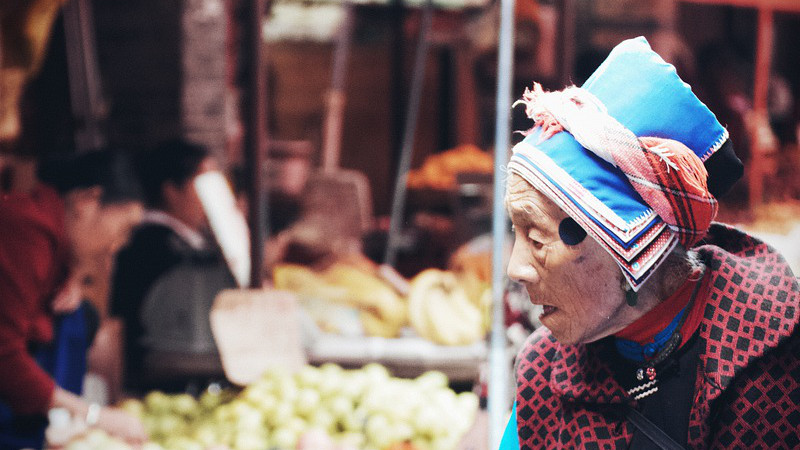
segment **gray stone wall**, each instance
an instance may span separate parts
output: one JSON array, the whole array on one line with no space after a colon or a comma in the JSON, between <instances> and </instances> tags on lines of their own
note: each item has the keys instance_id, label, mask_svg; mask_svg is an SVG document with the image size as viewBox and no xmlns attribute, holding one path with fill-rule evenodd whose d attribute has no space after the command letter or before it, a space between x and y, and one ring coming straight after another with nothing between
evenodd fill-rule
<instances>
[{"instance_id":1,"label":"gray stone wall","mask_svg":"<svg viewBox=\"0 0 800 450\"><path fill-rule=\"evenodd\" d=\"M225 2L221 0L184 0L181 22L183 32L182 53L183 80L181 93L182 129L185 136L194 141L205 144L219 156L221 161L225 161L226 111L226 16Z\"/></svg>"}]
</instances>

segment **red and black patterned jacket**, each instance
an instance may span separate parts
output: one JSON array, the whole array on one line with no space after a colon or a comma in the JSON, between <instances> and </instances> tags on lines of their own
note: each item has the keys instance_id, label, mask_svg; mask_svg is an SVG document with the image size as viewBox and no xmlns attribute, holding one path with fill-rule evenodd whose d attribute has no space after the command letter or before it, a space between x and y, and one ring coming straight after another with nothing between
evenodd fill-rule
<instances>
[{"instance_id":1,"label":"red and black patterned jacket","mask_svg":"<svg viewBox=\"0 0 800 450\"><path fill-rule=\"evenodd\" d=\"M798 326L800 291L797 279L781 255L762 242L735 229L719 224L713 224L705 240L696 248L710 269L710 287L703 319L698 329L699 358L689 422L688 443L692 449L719 448L800 448L800 331ZM521 449L623 449L629 446L635 427L624 418L620 404L637 404L612 376L609 368L591 345L561 346L544 327L530 336L517 359L517 428Z\"/></svg>"}]
</instances>

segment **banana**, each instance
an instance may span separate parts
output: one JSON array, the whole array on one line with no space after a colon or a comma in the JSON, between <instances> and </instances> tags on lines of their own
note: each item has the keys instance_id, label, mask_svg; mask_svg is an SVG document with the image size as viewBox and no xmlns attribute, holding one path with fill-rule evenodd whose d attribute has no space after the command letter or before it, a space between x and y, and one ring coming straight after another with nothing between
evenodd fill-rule
<instances>
[{"instance_id":1,"label":"banana","mask_svg":"<svg viewBox=\"0 0 800 450\"><path fill-rule=\"evenodd\" d=\"M304 266L293 264L282 264L275 267L273 271L273 282L276 289L288 290L304 297L342 303L346 301L349 295L349 290L345 287L332 284L328 282L319 274Z\"/></svg>"},{"instance_id":2,"label":"banana","mask_svg":"<svg viewBox=\"0 0 800 450\"><path fill-rule=\"evenodd\" d=\"M412 326L417 332L422 337L444 345L468 345L480 339L485 333L483 316L479 307L471 302L456 276L452 273L435 269L429 269L422 272L411 281L411 289L409 295L409 317Z\"/></svg>"},{"instance_id":3,"label":"banana","mask_svg":"<svg viewBox=\"0 0 800 450\"><path fill-rule=\"evenodd\" d=\"M399 333L402 326L397 323L384 320L380 317L366 310L362 310L359 317L362 325L366 334L370 336L375 336L389 338L396 337Z\"/></svg>"},{"instance_id":4,"label":"banana","mask_svg":"<svg viewBox=\"0 0 800 450\"><path fill-rule=\"evenodd\" d=\"M366 334L373 336L396 337L402 327L408 323L407 302L397 294L392 287L375 276L349 264L337 263L319 274L304 266L289 264L278 265L273 272L273 279L276 288L289 290L305 297L325 300L355 307L360 311L359 317Z\"/></svg>"},{"instance_id":5,"label":"banana","mask_svg":"<svg viewBox=\"0 0 800 450\"><path fill-rule=\"evenodd\" d=\"M359 269L346 264L334 264L325 271L324 276L328 283L347 288L350 294L349 301L356 306L369 313L381 321L385 323L386 327L395 329L395 335L400 328L407 323L408 315L406 302L395 292L391 286L378 278Z\"/></svg>"}]
</instances>

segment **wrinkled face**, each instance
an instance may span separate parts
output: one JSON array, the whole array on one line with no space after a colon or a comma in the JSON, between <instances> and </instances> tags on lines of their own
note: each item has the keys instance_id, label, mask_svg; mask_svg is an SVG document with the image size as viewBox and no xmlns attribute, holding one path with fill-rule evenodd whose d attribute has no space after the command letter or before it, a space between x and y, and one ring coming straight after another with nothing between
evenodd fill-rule
<instances>
[{"instance_id":1,"label":"wrinkled face","mask_svg":"<svg viewBox=\"0 0 800 450\"><path fill-rule=\"evenodd\" d=\"M540 318L542 324L547 327L558 341L564 344L588 343L612 334L622 329L629 321L625 306L622 274L612 257L592 238L587 238L573 246L565 244L559 237L558 228L561 221L568 216L550 200L516 174L509 177L506 205L514 228L515 240L507 271L509 277L525 287L532 303L544 306L544 311Z\"/></svg>"}]
</instances>

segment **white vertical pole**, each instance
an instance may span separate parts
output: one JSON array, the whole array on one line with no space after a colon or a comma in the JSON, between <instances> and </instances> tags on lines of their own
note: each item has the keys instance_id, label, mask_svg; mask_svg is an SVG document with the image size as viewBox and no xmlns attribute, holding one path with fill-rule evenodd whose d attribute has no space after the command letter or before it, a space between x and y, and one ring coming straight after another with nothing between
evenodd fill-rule
<instances>
[{"instance_id":1,"label":"white vertical pole","mask_svg":"<svg viewBox=\"0 0 800 450\"><path fill-rule=\"evenodd\" d=\"M514 14L515 0L501 0L499 32L496 111L495 150L492 235L493 239L492 274L492 326L489 359L489 384L488 403L489 425L489 450L498 449L504 427L503 421L509 408L508 395L508 386L509 372L504 321L503 298L505 282L504 251L504 243L507 225L504 203L505 185L504 181L506 176L503 170L507 163L507 156L509 148L511 115L511 92L513 69L513 52Z\"/></svg>"}]
</instances>

